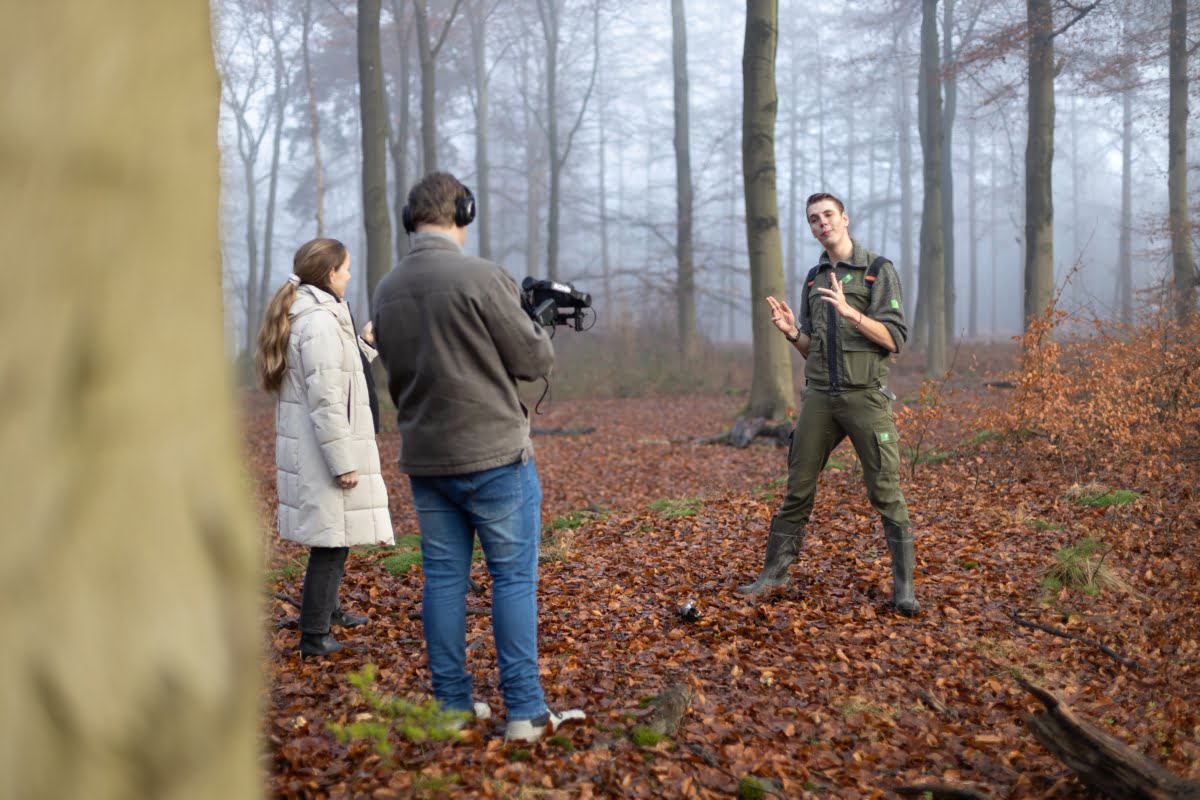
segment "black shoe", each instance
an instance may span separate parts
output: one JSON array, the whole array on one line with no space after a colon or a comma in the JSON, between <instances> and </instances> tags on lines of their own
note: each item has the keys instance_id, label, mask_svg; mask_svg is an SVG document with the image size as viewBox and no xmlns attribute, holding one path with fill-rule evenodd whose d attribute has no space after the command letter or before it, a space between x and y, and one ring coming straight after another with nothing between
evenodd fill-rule
<instances>
[{"instance_id":1,"label":"black shoe","mask_svg":"<svg viewBox=\"0 0 1200 800\"><path fill-rule=\"evenodd\" d=\"M354 627L362 625L369 621L368 616L358 616L350 614L339 608L333 612L330 619L331 625L335 625L346 628Z\"/></svg>"},{"instance_id":2,"label":"black shoe","mask_svg":"<svg viewBox=\"0 0 1200 800\"><path fill-rule=\"evenodd\" d=\"M329 655L343 649L343 645L330 634L314 634L302 633L299 646L302 657Z\"/></svg>"}]
</instances>

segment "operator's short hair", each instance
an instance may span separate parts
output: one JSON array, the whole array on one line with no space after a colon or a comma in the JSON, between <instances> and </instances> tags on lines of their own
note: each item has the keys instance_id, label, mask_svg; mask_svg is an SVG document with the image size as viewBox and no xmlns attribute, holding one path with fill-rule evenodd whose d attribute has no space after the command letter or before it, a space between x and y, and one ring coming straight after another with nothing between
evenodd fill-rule
<instances>
[{"instance_id":1,"label":"operator's short hair","mask_svg":"<svg viewBox=\"0 0 1200 800\"><path fill-rule=\"evenodd\" d=\"M470 195L470 190L454 176L445 172L431 172L414 185L408 193L407 204L413 228L424 223L453 228L456 218L456 205L459 200Z\"/></svg>"},{"instance_id":2,"label":"operator's short hair","mask_svg":"<svg viewBox=\"0 0 1200 800\"><path fill-rule=\"evenodd\" d=\"M828 200L834 203L838 208L840 212L845 213L845 205L838 197L826 192L819 192L811 195L807 198L805 206L806 210L814 204L823 200Z\"/></svg>"}]
</instances>

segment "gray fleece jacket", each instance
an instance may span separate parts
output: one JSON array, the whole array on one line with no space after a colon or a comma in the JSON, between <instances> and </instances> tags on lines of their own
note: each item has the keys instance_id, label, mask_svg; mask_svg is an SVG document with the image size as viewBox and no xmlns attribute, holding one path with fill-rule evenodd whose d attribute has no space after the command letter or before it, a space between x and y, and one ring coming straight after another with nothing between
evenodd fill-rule
<instances>
[{"instance_id":1,"label":"gray fleece jacket","mask_svg":"<svg viewBox=\"0 0 1200 800\"><path fill-rule=\"evenodd\" d=\"M414 233L410 252L377 286L372 303L376 345L388 375L388 390L395 405L402 444L400 471L417 476L462 475L512 463L532 453L527 410L518 398L517 379L529 381L549 375L555 358L549 335L522 310L517 283L497 264L464 254L456 242L440 233Z\"/></svg>"}]
</instances>

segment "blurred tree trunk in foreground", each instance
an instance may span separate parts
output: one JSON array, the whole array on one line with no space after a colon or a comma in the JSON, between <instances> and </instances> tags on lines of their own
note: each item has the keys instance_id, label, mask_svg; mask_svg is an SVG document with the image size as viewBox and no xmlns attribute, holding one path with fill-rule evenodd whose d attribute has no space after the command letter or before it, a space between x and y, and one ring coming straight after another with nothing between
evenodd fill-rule
<instances>
[{"instance_id":1,"label":"blurred tree trunk in foreground","mask_svg":"<svg viewBox=\"0 0 1200 800\"><path fill-rule=\"evenodd\" d=\"M64 3L12 5L0 36L0 71L9 76L0 99L0 230L20 255L4 260L6 290L0 303L0 443L7 465L2 478L6 534L0 538L0 628L5 670L0 686L0 796L8 798L173 799L249 798L259 796L259 536L252 523L235 427L231 377L223 349L218 228L218 85L209 33L209 3L118 0L101 4L72 0Z\"/></svg>"}]
</instances>

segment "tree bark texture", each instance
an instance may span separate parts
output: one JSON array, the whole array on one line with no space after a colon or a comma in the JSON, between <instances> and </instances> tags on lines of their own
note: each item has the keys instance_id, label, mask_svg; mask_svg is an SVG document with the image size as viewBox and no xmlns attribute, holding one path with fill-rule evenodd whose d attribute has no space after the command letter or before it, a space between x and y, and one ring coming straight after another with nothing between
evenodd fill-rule
<instances>
[{"instance_id":1,"label":"tree bark texture","mask_svg":"<svg viewBox=\"0 0 1200 800\"><path fill-rule=\"evenodd\" d=\"M559 0L538 0L538 4L543 32L545 48L546 114L547 147L549 152L549 198L547 212L546 271L548 280L558 280L558 237L561 196L561 166L559 160L559 123L557 90L558 68L558 50L560 43L560 11Z\"/></svg>"},{"instance_id":2,"label":"tree bark texture","mask_svg":"<svg viewBox=\"0 0 1200 800\"><path fill-rule=\"evenodd\" d=\"M693 357L696 347L696 327L693 228L693 194L690 152L689 100L686 22L684 0L672 0L674 97L674 142L676 173L677 219L676 257L677 263L676 298L678 344L681 356L686 361Z\"/></svg>"},{"instance_id":3,"label":"tree bark texture","mask_svg":"<svg viewBox=\"0 0 1200 800\"><path fill-rule=\"evenodd\" d=\"M920 305L924 306L927 363L925 372L932 377L944 372L946 355L944 243L941 194L942 146L943 128L937 33L937 0L922 0L921 53L921 72L919 98L920 135L924 160L924 196L921 232L921 266Z\"/></svg>"},{"instance_id":4,"label":"tree bark texture","mask_svg":"<svg viewBox=\"0 0 1200 800\"><path fill-rule=\"evenodd\" d=\"M363 160L362 169L363 214L366 236L366 253L367 299L373 297L375 288L391 267L392 238L390 225L387 174L387 107L383 92L380 28L381 0L358 0L357 38Z\"/></svg>"},{"instance_id":5,"label":"tree bark texture","mask_svg":"<svg viewBox=\"0 0 1200 800\"><path fill-rule=\"evenodd\" d=\"M0 87L0 227L7 241L30 243L30 259L4 261L7 290L0 301L0 333L10 345L0 350L0 446L14 468L4 473L5 535L0 538L0 631L5 678L0 683L0 797L38 800L56 798L198 800L259 797L260 535L252 520L233 409L231 375L223 349L218 211L218 82L213 63L208 3L147 0L13 4L0 34L0 71L14 77Z\"/></svg>"},{"instance_id":6,"label":"tree bark texture","mask_svg":"<svg viewBox=\"0 0 1200 800\"><path fill-rule=\"evenodd\" d=\"M403 209L406 205L409 188L409 142L411 123L409 92L411 84L411 57L412 26L408 25L401 8L404 0L391 0L400 61L396 91L398 108L397 113L397 125L393 132L389 125L389 133L392 137L389 142L392 163L393 187L392 208L396 263L403 259L409 251L408 234L403 225Z\"/></svg>"},{"instance_id":7,"label":"tree bark texture","mask_svg":"<svg viewBox=\"0 0 1200 800\"><path fill-rule=\"evenodd\" d=\"M1035 738L1056 757L1077 773L1082 782L1092 789L1112 798L1144 800L1194 800L1200 797L1200 784L1182 779L1078 715L1047 690L1022 680L1022 686L1044 704L1046 710L1027 715L1026 722Z\"/></svg>"},{"instance_id":8,"label":"tree bark texture","mask_svg":"<svg viewBox=\"0 0 1200 800\"><path fill-rule=\"evenodd\" d=\"M1192 254L1188 199L1187 124L1188 113L1187 32L1188 0L1172 0L1169 39L1168 191L1173 273L1173 305L1176 319L1183 323L1196 311L1196 266Z\"/></svg>"},{"instance_id":9,"label":"tree bark texture","mask_svg":"<svg viewBox=\"0 0 1200 800\"><path fill-rule=\"evenodd\" d=\"M314 196L316 231L316 237L325 237L325 210L324 206L325 184L325 175L321 149L320 118L318 111L316 88L312 69L309 43L312 29L312 0L306 0L302 18L302 52L304 81L307 93L307 107L311 132L314 166Z\"/></svg>"},{"instance_id":10,"label":"tree bark texture","mask_svg":"<svg viewBox=\"0 0 1200 800\"><path fill-rule=\"evenodd\" d=\"M954 342L956 325L956 267L953 162L953 136L957 105L957 85L955 75L953 41L955 0L943 0L943 27L942 56L938 71L945 76L942 85L944 103L941 121L943 132L941 166L941 190L944 278L944 308L945 342Z\"/></svg>"},{"instance_id":11,"label":"tree bark texture","mask_svg":"<svg viewBox=\"0 0 1200 800\"><path fill-rule=\"evenodd\" d=\"M418 46L418 57L421 74L421 120L423 175L438 170L436 118L436 65L434 51L429 39L428 9L426 0L413 0Z\"/></svg>"},{"instance_id":12,"label":"tree bark texture","mask_svg":"<svg viewBox=\"0 0 1200 800\"><path fill-rule=\"evenodd\" d=\"M1053 33L1052 0L1027 0L1028 50L1028 127L1025 160L1025 213L1024 326L1027 331L1030 321L1044 313L1053 299L1054 279L1054 262L1052 183L1053 143L1055 120L1054 80L1055 74Z\"/></svg>"},{"instance_id":13,"label":"tree bark texture","mask_svg":"<svg viewBox=\"0 0 1200 800\"><path fill-rule=\"evenodd\" d=\"M1133 323L1132 283L1132 171L1133 137L1133 90L1127 87L1122 93L1122 161L1121 184L1121 219L1119 239L1119 259L1117 267L1118 305L1121 321L1128 325Z\"/></svg>"},{"instance_id":14,"label":"tree bark texture","mask_svg":"<svg viewBox=\"0 0 1200 800\"><path fill-rule=\"evenodd\" d=\"M468 19L471 36L475 87L476 93L475 116L475 137L476 185L473 193L476 198L476 237L480 258L491 260L491 241L490 176L488 147L489 85L486 57L487 31L486 23L487 9L487 0L477 0Z\"/></svg>"},{"instance_id":15,"label":"tree bark texture","mask_svg":"<svg viewBox=\"0 0 1200 800\"><path fill-rule=\"evenodd\" d=\"M281 40L284 33L275 29L275 8L268 6L266 10L269 36L271 40L274 87L271 108L274 119L273 128L271 158L268 179L268 188L264 219L262 272L257 305L252 329L257 335L268 300L273 295L272 276L276 214L282 141L290 91L290 81L284 60Z\"/></svg>"},{"instance_id":16,"label":"tree bark texture","mask_svg":"<svg viewBox=\"0 0 1200 800\"><path fill-rule=\"evenodd\" d=\"M742 149L747 239L751 278L751 312L754 358L753 378L747 415L775 420L787 416L792 406L792 374L788 343L770 321L766 296L782 297L785 290L777 202L774 136L777 108L775 70L778 24L778 0L748 0L743 61L743 128Z\"/></svg>"}]
</instances>

